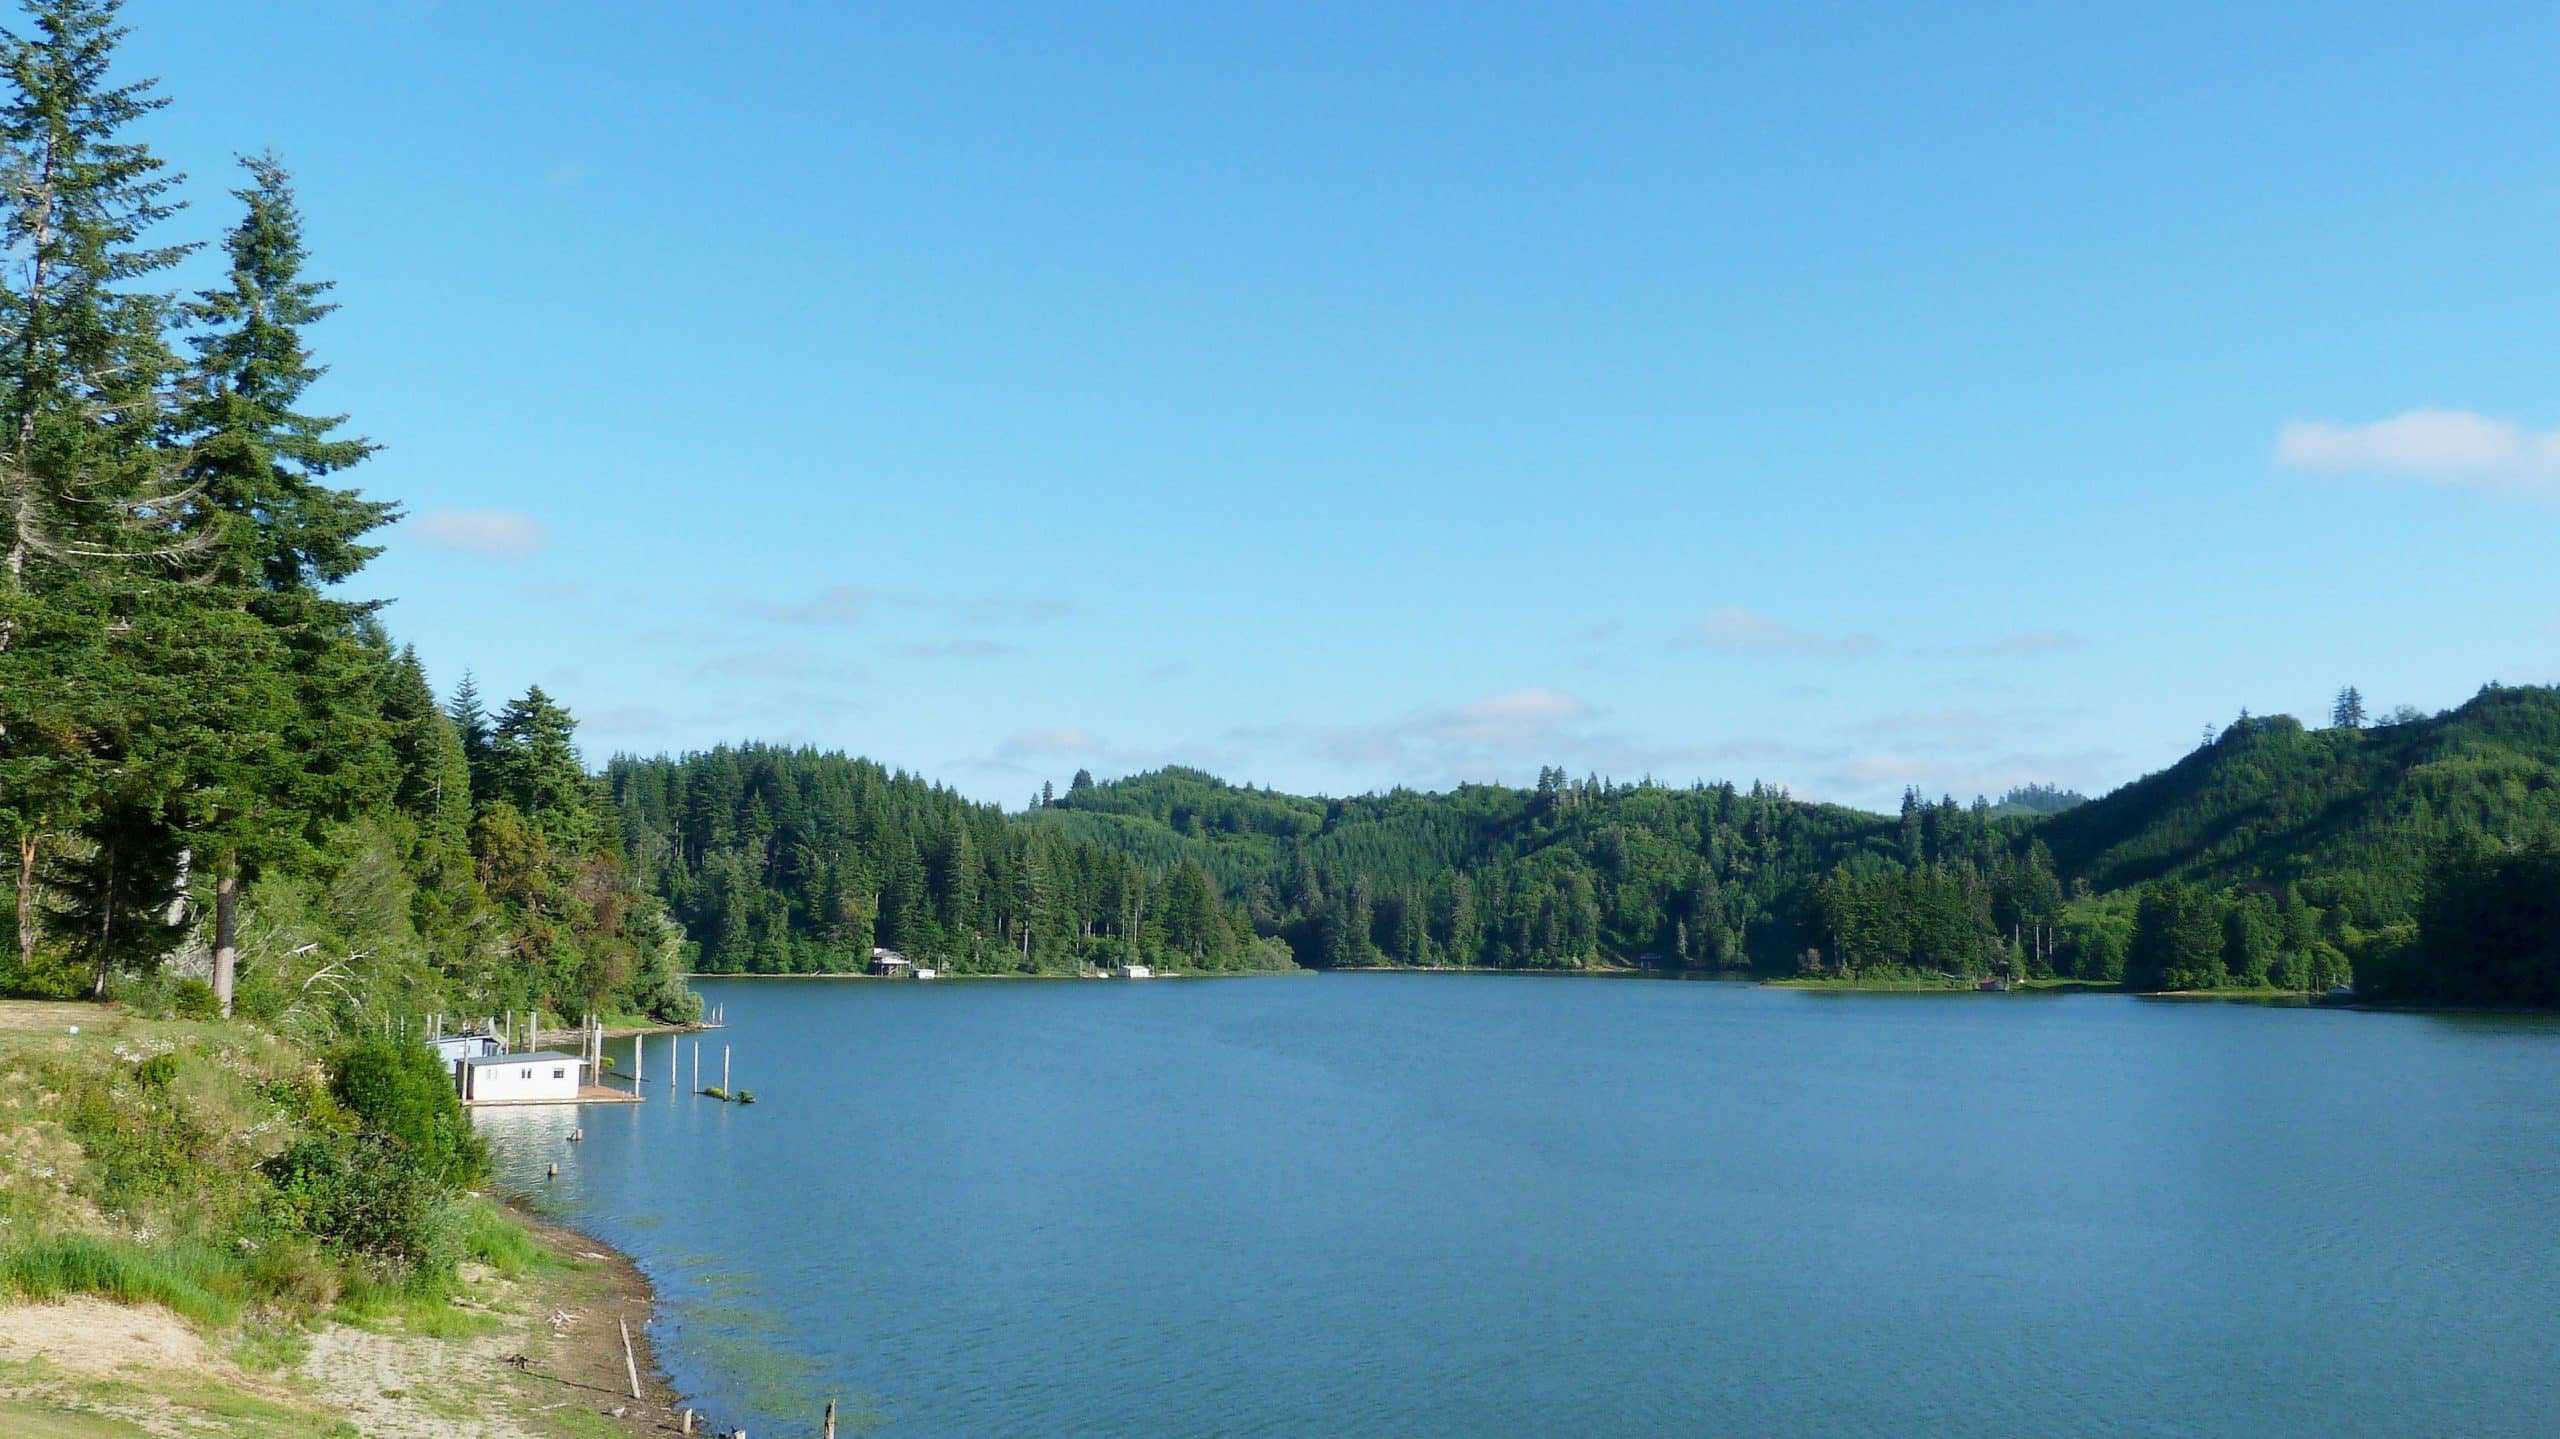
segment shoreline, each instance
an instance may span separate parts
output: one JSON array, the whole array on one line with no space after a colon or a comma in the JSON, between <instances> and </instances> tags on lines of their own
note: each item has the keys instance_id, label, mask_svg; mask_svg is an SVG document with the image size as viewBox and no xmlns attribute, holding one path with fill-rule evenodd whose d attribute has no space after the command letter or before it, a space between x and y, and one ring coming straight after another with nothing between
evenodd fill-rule
<instances>
[{"instance_id":1,"label":"shoreline","mask_svg":"<svg viewBox=\"0 0 2560 1439\"><path fill-rule=\"evenodd\" d=\"M601 1274L601 1293L576 1296L610 1304L612 1316L594 1311L564 1331L555 1330L551 1351L518 1368L526 1383L548 1382L581 1391L584 1408L627 1434L652 1436L678 1432L683 1399L657 1361L649 1323L658 1315L656 1290L631 1256L592 1235L532 1210L520 1195L492 1195L492 1201L562 1263L565 1275ZM609 1327L601 1320L617 1316L630 1324L631 1363L637 1370L643 1398L631 1401L620 1327ZM697 1412L695 1433L723 1433Z\"/></svg>"},{"instance_id":2,"label":"shoreline","mask_svg":"<svg viewBox=\"0 0 2560 1439\"><path fill-rule=\"evenodd\" d=\"M854 971L689 973L684 976L688 983L705 980L854 980L898 984L971 982L1068 982L1101 981L1125 982L1118 976L1103 974L937 973L932 980L919 980L915 975L882 975ZM1186 980L1277 977L1324 972L1303 967L1287 969L1157 972L1150 980ZM609 1039L619 1032L608 1030Z\"/></svg>"}]
</instances>

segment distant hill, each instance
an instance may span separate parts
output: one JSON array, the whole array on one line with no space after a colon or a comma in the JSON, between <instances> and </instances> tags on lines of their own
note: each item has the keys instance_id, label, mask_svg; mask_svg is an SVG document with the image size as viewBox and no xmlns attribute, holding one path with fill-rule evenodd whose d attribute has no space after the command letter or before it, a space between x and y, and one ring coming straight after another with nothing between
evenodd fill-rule
<instances>
[{"instance_id":1,"label":"distant hill","mask_svg":"<svg viewBox=\"0 0 2560 1439\"><path fill-rule=\"evenodd\" d=\"M2179 763L2095 800L2043 784L1967 804L1909 794L1895 816L1805 801L1766 785L1616 783L1545 768L1531 788L1491 785L1333 797L1288 795L1177 766L1098 783L1087 773L1014 815L864 760L756 745L662 760L618 759L608 772L632 867L684 922L704 969L807 970L855 965L878 942L956 970L1074 971L1133 957L1197 970L1298 964L1743 970L1856 982L1879 972L1956 983L1996 974L2129 981L2146 988L2326 988L2362 965L2411 950L2431 865L2447 854L2489 854L2560 826L2560 691L2492 687L2455 711L2367 728L2307 729L2292 717L2244 718ZM2402 992L2424 992L2424 973L2401 966Z\"/></svg>"},{"instance_id":2,"label":"distant hill","mask_svg":"<svg viewBox=\"0 0 2560 1439\"><path fill-rule=\"evenodd\" d=\"M1326 967L1385 963L1542 968L1614 964L1727 969L1780 963L1803 929L1809 884L1828 866L1873 847L1881 854L1895 845L1895 822L1847 807L1805 803L1769 787L1625 785L1545 769L1533 789L1470 784L1442 794L1403 790L1346 798L1311 798L1233 786L1196 770L1167 768L1099 785L1080 779L1054 803L1027 816L1033 824L1157 865L1196 861L1244 904L1258 931L1285 937L1302 962Z\"/></svg>"},{"instance_id":3,"label":"distant hill","mask_svg":"<svg viewBox=\"0 0 2560 1439\"><path fill-rule=\"evenodd\" d=\"M1081 774L1063 797L1022 817L1029 826L1160 869L1191 863L1212 876L1260 934L1286 939L1302 963L1731 968L1846 976L1878 969L1948 976L2056 974L2158 987L2269 986L2322 990L2361 961L2410 944L2431 864L2445 854L2493 851L2560 828L2560 691L2492 686L2455 711L2314 732L2292 717L2245 717L2177 764L2094 800L2047 784L2015 788L1997 804L1908 797L1898 817L1800 801L1768 787L1622 785L1545 770L1532 790L1488 785L1330 799L1274 793L1177 767L1098 784Z\"/></svg>"},{"instance_id":4,"label":"distant hill","mask_svg":"<svg viewBox=\"0 0 2560 1439\"><path fill-rule=\"evenodd\" d=\"M2050 848L2061 872L2103 892L2168 879L2223 885L2309 886L2316 902L2342 904L2368 925L2404 919L2413 914L2427 860L2451 844L2527 837L2560 823L2560 692L2547 687L2490 687L2454 711L2377 727L2311 730L2289 716L2244 718L2179 763L2038 823L2033 832Z\"/></svg>"}]
</instances>

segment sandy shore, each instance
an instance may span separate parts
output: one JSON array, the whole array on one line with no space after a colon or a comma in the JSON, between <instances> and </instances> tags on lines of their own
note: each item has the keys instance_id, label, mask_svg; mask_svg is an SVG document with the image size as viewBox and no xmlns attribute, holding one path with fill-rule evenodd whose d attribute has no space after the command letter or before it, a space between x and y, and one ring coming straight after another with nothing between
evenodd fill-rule
<instances>
[{"instance_id":1,"label":"sandy shore","mask_svg":"<svg viewBox=\"0 0 2560 1439\"><path fill-rule=\"evenodd\" d=\"M591 1439L606 1433L654 1437L679 1433L678 1400L648 1347L652 1288L627 1256L574 1231L518 1211L520 1220L566 1263L511 1279L469 1271L451 1323L427 1334L402 1325L323 1323L309 1330L276 1330L251 1323L229 1332L204 1332L157 1305L126 1306L84 1296L53 1303L0 1305L0 1433L217 1435L245 1439L334 1439L352 1432L368 1439ZM622 1342L622 1323L630 1327L642 1398L634 1401ZM722 1434L716 1416L696 1416L696 1435Z\"/></svg>"}]
</instances>

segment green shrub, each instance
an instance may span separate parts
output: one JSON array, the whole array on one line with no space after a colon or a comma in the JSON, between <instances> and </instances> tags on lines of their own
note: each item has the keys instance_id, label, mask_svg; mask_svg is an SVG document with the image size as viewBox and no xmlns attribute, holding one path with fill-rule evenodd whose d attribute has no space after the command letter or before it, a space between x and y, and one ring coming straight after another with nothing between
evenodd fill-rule
<instances>
[{"instance_id":1,"label":"green shrub","mask_svg":"<svg viewBox=\"0 0 2560 1439\"><path fill-rule=\"evenodd\" d=\"M147 1088L156 1091L165 1090L176 1076L179 1064L177 1057L174 1053L166 1053L149 1058L138 1065L135 1072L137 1081Z\"/></svg>"},{"instance_id":2,"label":"green shrub","mask_svg":"<svg viewBox=\"0 0 2560 1439\"><path fill-rule=\"evenodd\" d=\"M332 1093L366 1130L393 1137L407 1148L412 1162L436 1182L457 1186L473 1183L485 1175L488 1155L460 1103L449 1074L435 1052L422 1045L375 1037L342 1047L332 1057Z\"/></svg>"},{"instance_id":3,"label":"green shrub","mask_svg":"<svg viewBox=\"0 0 2560 1439\"><path fill-rule=\"evenodd\" d=\"M323 1132L298 1139L263 1167L275 1190L269 1211L278 1228L306 1236L335 1253L360 1262L396 1283L426 1287L448 1281L462 1252L463 1237L449 1190L431 1173L416 1162L407 1146L386 1135Z\"/></svg>"},{"instance_id":4,"label":"green shrub","mask_svg":"<svg viewBox=\"0 0 2560 1439\"><path fill-rule=\"evenodd\" d=\"M65 1101L61 1116L66 1128L87 1152L99 1202L111 1211L132 1215L160 1200L185 1199L185 1210L194 1217L215 1221L238 1206L237 1184L217 1186L226 1193L208 1192L204 1158L219 1142L161 1089L148 1089L138 1097L106 1074L61 1072L56 1080Z\"/></svg>"},{"instance_id":5,"label":"green shrub","mask_svg":"<svg viewBox=\"0 0 2560 1439\"><path fill-rule=\"evenodd\" d=\"M177 1018L210 1022L221 1017L218 999L209 983L201 979L185 978L177 981L171 991L171 1008Z\"/></svg>"},{"instance_id":6,"label":"green shrub","mask_svg":"<svg viewBox=\"0 0 2560 1439\"><path fill-rule=\"evenodd\" d=\"M741 1088L736 1094L736 1102L743 1104L752 1104L756 1102L753 1091Z\"/></svg>"},{"instance_id":7,"label":"green shrub","mask_svg":"<svg viewBox=\"0 0 2560 1439\"><path fill-rule=\"evenodd\" d=\"M308 1313L324 1310L337 1301L344 1288L346 1276L341 1264L309 1242L291 1236L277 1236L260 1245L242 1264L247 1280L260 1295L297 1312Z\"/></svg>"}]
</instances>

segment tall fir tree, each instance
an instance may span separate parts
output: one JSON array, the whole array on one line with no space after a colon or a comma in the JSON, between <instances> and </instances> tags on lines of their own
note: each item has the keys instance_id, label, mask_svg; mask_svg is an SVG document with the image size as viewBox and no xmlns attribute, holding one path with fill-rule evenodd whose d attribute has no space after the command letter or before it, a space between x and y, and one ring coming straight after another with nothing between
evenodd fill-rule
<instances>
[{"instance_id":1,"label":"tall fir tree","mask_svg":"<svg viewBox=\"0 0 2560 1439\"><path fill-rule=\"evenodd\" d=\"M266 628L273 645L227 652L233 693L254 692L246 668L278 664L284 695L269 714L209 726L221 743L204 752L179 797L179 810L204 846L214 887L214 988L227 1013L232 996L239 892L261 863L297 854L318 824L353 813L398 786L397 765L380 715L382 655L369 651L357 632L367 608L332 599L322 587L348 579L379 551L362 538L391 519L395 507L328 484L325 477L362 461L374 448L362 439L332 437L344 417L309 415L296 408L321 371L304 343L303 328L330 313L325 283L306 279L301 223L286 174L271 155L245 160L251 183L234 192L244 211L223 242L228 265L222 284L204 291L182 312L195 326L195 362L177 418L184 451L184 525L201 543L205 601L234 608ZM246 777L223 772L248 758L235 733L253 724L272 729L279 753L258 752Z\"/></svg>"},{"instance_id":2,"label":"tall fir tree","mask_svg":"<svg viewBox=\"0 0 2560 1439\"><path fill-rule=\"evenodd\" d=\"M110 76L121 37L115 0L32 0L20 26L0 33L7 92L0 100L0 160L12 181L0 189L0 244L12 262L10 283L0 287L0 819L10 830L18 862L14 898L20 966L32 964L47 903L38 891L45 846L99 814L150 804L158 776L121 751L145 713L135 678L159 635L137 625L137 612L194 544L168 523L175 503L162 446L163 397L174 363L161 337L165 300L139 285L176 262L187 247L149 243L150 230L174 211L174 175L126 130L163 104L148 81L116 84Z\"/></svg>"}]
</instances>

